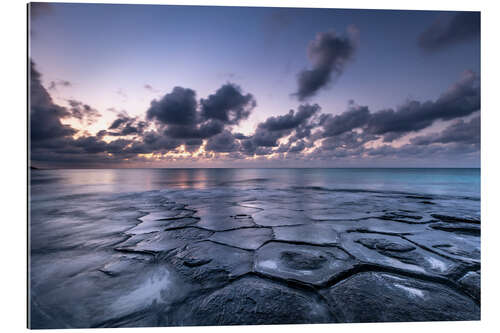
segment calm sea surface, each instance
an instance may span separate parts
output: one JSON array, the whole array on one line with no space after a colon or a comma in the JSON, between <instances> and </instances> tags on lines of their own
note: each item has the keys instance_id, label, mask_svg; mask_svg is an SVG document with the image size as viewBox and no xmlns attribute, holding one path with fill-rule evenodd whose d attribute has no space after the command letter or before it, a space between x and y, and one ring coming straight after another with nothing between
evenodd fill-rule
<instances>
[{"instance_id":1,"label":"calm sea surface","mask_svg":"<svg viewBox=\"0 0 500 333\"><path fill-rule=\"evenodd\" d=\"M164 190L193 190L221 188L247 189L251 188L272 189L322 188L326 190L344 190L387 191L469 197L480 199L480 169L88 169L86 170L37 170L31 173L31 195L63 193L110 192L115 193L137 191Z\"/></svg>"}]
</instances>

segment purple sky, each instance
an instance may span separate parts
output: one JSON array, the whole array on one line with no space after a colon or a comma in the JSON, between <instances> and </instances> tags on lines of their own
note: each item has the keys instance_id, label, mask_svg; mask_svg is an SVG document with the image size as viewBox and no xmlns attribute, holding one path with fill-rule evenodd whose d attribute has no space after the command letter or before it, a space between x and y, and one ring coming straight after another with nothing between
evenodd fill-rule
<instances>
[{"instance_id":1,"label":"purple sky","mask_svg":"<svg viewBox=\"0 0 500 333\"><path fill-rule=\"evenodd\" d=\"M45 167L346 167L480 167L480 18L477 12L354 10L89 4L32 4L30 10L31 107L30 118L32 165Z\"/></svg>"}]
</instances>

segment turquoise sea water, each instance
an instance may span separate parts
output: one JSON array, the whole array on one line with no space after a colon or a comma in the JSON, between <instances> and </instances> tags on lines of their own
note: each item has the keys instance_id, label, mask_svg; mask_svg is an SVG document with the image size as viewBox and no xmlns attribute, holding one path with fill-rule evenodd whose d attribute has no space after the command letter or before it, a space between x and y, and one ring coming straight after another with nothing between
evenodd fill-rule
<instances>
[{"instance_id":1,"label":"turquoise sea water","mask_svg":"<svg viewBox=\"0 0 500 333\"><path fill-rule=\"evenodd\" d=\"M87 192L119 192L187 189L191 190L232 187L236 189L260 188L277 189L312 188L316 187L331 190L391 191L418 194L429 194L468 197L480 199L480 169L337 169L315 169L98 169L76 170L36 170L31 173L31 190L33 194L52 192L56 191L80 193Z\"/></svg>"}]
</instances>

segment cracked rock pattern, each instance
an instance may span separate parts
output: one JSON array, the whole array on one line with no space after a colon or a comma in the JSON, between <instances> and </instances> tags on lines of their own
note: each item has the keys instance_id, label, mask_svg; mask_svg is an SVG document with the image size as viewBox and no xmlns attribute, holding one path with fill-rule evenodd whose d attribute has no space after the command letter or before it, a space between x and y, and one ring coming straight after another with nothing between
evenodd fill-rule
<instances>
[{"instance_id":1,"label":"cracked rock pattern","mask_svg":"<svg viewBox=\"0 0 500 333\"><path fill-rule=\"evenodd\" d=\"M201 325L267 324L455 320L480 320L480 217L476 214L480 201L443 196L390 191L330 190L321 187L263 188L263 181L246 184L239 182L210 189L157 190L110 194L98 192L70 194L33 195L31 216L30 309L31 325L35 328L60 328ZM454 202L460 202L459 215L452 208Z\"/></svg>"}]
</instances>

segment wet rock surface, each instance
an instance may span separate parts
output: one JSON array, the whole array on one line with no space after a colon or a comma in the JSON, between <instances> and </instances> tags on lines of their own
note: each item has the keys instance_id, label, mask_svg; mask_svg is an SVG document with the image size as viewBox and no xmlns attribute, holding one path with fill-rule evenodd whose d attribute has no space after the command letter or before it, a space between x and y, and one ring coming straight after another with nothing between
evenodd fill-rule
<instances>
[{"instance_id":1,"label":"wet rock surface","mask_svg":"<svg viewBox=\"0 0 500 333\"><path fill-rule=\"evenodd\" d=\"M273 227L274 237L277 240L292 242L313 244L320 245L327 245L338 244L339 240L339 233L332 224L325 223L313 223L305 225L291 226Z\"/></svg>"},{"instance_id":2,"label":"wet rock surface","mask_svg":"<svg viewBox=\"0 0 500 333\"><path fill-rule=\"evenodd\" d=\"M184 312L178 324L183 325L232 325L287 324L326 323L335 321L327 306L316 295L297 289L293 289L282 284L253 277L247 277L234 282L200 299L195 299L187 306L182 307L179 312Z\"/></svg>"},{"instance_id":3,"label":"wet rock surface","mask_svg":"<svg viewBox=\"0 0 500 333\"><path fill-rule=\"evenodd\" d=\"M297 188L293 191L250 189L243 191L233 189L135 192L110 196L95 194L67 197L65 202L49 197L33 201L31 253L31 325L36 328L262 324L349 322L463 320L478 320L480 316L480 219L474 215L479 202L461 200L461 214L451 215L452 202L446 197L386 192L333 191L320 188Z\"/></svg>"},{"instance_id":4,"label":"wet rock surface","mask_svg":"<svg viewBox=\"0 0 500 333\"><path fill-rule=\"evenodd\" d=\"M265 243L273 238L273 230L270 228L244 228L226 231L218 232L213 235L209 240L230 246L231 246L248 250L255 250L262 246Z\"/></svg>"},{"instance_id":5,"label":"wet rock surface","mask_svg":"<svg viewBox=\"0 0 500 333\"><path fill-rule=\"evenodd\" d=\"M333 313L337 314L341 322L379 322L424 321L475 320L480 319L480 313L479 306L466 296L448 287L430 282L423 281L411 278L374 272L367 272L357 274L322 292L327 299Z\"/></svg>"},{"instance_id":6,"label":"wet rock surface","mask_svg":"<svg viewBox=\"0 0 500 333\"><path fill-rule=\"evenodd\" d=\"M256 252L255 259L255 270L260 274L278 279L296 281L301 283L319 286L324 285L330 280L335 278L342 273L351 269L356 261L346 252L340 248L336 247L326 247L310 245L300 245L277 242L271 242L262 247Z\"/></svg>"},{"instance_id":7,"label":"wet rock surface","mask_svg":"<svg viewBox=\"0 0 500 333\"><path fill-rule=\"evenodd\" d=\"M480 272L468 272L461 278L458 281L461 287L462 287L471 295L477 300L480 300Z\"/></svg>"}]
</instances>

